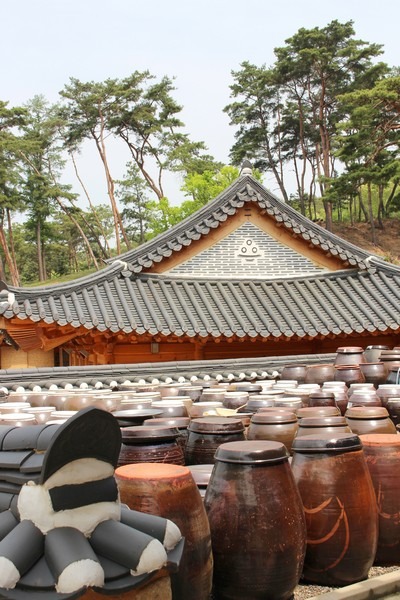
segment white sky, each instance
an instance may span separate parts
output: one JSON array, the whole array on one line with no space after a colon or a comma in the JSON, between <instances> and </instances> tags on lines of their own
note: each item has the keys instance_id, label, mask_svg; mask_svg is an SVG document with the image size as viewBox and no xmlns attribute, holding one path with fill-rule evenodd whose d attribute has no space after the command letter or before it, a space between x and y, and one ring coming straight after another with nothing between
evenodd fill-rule
<instances>
[{"instance_id":1,"label":"white sky","mask_svg":"<svg viewBox=\"0 0 400 600\"><path fill-rule=\"evenodd\" d=\"M242 61L247 60L257 65L274 63L273 49L281 45L300 28L323 27L335 18L341 22L353 20L357 38L385 45L383 59L392 66L400 64L399 30L400 4L394 0L290 0L280 2L261 0L203 0L199 2L188 0L151 0L145 3L134 0L0 0L2 23L0 39L1 72L0 99L19 106L38 94L43 94L51 103L58 100L58 93L72 76L83 81L101 81L107 78L122 78L137 70L148 70L158 77L165 75L175 78L176 90L175 97L184 108L181 116L192 139L204 141L215 158L227 164L229 150L234 140L234 131L222 109L230 100L231 71L238 69ZM102 203L103 178L97 157L86 152L80 159L82 175L88 187ZM127 159L116 151L111 157L113 177L122 177ZM170 179L166 192L171 201L179 200L179 183ZM273 182L266 180L272 191L276 192Z\"/></svg>"}]
</instances>

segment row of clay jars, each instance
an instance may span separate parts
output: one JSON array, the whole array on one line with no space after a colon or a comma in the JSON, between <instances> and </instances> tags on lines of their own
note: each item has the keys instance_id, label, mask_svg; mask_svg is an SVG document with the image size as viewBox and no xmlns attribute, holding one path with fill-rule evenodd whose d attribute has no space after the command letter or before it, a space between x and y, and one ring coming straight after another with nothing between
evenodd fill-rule
<instances>
[{"instance_id":1,"label":"row of clay jars","mask_svg":"<svg viewBox=\"0 0 400 600\"><path fill-rule=\"evenodd\" d=\"M336 435L304 436L295 439L291 476L282 445L275 442L253 441L224 444L218 448L215 465L211 475L204 500L210 525L214 559L214 590L216 598L236 599L262 597L289 599L302 573L305 580L322 585L342 586L366 579L375 557L378 537L377 512L372 483L358 436L344 433Z\"/></svg>"}]
</instances>

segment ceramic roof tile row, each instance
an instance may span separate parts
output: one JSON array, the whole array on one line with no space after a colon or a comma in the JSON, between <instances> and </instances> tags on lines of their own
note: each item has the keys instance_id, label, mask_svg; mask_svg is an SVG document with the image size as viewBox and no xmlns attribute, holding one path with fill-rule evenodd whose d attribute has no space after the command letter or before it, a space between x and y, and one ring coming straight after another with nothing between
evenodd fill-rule
<instances>
[{"instance_id":1,"label":"ceramic roof tile row","mask_svg":"<svg viewBox=\"0 0 400 600\"><path fill-rule=\"evenodd\" d=\"M91 388L100 387L108 388L113 383L121 384L126 381L137 382L141 381L152 382L179 382L192 380L194 377L200 380L207 378L228 381L257 380L273 379L280 373L285 365L299 362L299 355L278 356L211 360L173 361L167 362L88 366L52 367L39 367L23 369L6 369L0 370L0 380L1 386L14 391L18 388L23 387L27 390L34 390L37 386L45 390L56 386L62 389L71 386L76 389L82 386ZM301 362L309 365L333 362L336 354L321 354L315 353L311 355L301 355Z\"/></svg>"},{"instance_id":2,"label":"ceramic roof tile row","mask_svg":"<svg viewBox=\"0 0 400 600\"><path fill-rule=\"evenodd\" d=\"M287 204L280 200L263 187L257 180L247 175L238 179L225 190L214 200L198 211L164 233L137 248L120 255L119 259L129 263L129 269L135 273L139 273L145 269L151 268L154 263L170 256L174 252L178 252L184 247L206 235L235 213L247 203L254 202L277 222L313 245L319 247L325 252L337 257L351 265L364 268L364 261L370 254L331 233L303 216Z\"/></svg>"},{"instance_id":3,"label":"ceramic roof tile row","mask_svg":"<svg viewBox=\"0 0 400 600\"><path fill-rule=\"evenodd\" d=\"M400 329L400 269L366 270L346 270L315 276L267 281L236 280L216 281L181 279L154 275L128 276L122 264L118 273L115 268L105 270L100 277L82 285L78 280L67 287L57 286L20 291L11 307L5 303L0 303L0 313L7 318L14 317L64 325L106 331L158 335L170 335L196 337L262 337L266 338L320 336Z\"/></svg>"}]
</instances>

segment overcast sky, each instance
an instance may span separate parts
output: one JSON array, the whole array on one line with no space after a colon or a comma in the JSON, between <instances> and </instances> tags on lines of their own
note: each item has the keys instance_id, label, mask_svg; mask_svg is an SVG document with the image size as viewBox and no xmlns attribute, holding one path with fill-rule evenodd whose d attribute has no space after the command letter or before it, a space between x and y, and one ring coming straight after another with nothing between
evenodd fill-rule
<instances>
[{"instance_id":1,"label":"overcast sky","mask_svg":"<svg viewBox=\"0 0 400 600\"><path fill-rule=\"evenodd\" d=\"M158 77L165 75L175 78L176 89L175 97L184 108L182 118L192 139L204 141L215 158L227 163L234 132L223 110L229 99L232 70L237 70L243 60L247 60L257 65L274 63L274 48L281 45L300 28L323 27L335 18L341 22L353 20L357 38L385 45L383 59L391 65L400 65L399 29L400 5L394 0L287 0L279 2L264 0L201 0L150 0L144 3L133 0L1 0L2 24L0 40L1 60L0 99L14 105L23 104L36 94L42 94L51 102L58 100L58 93L72 76L83 81L101 81L107 78L122 78L137 70L148 70ZM96 180L103 175L94 168L97 158L93 157L84 164L86 182L96 190ZM114 177L120 177L124 171L125 159L115 154L113 158ZM172 182L169 196L177 193Z\"/></svg>"}]
</instances>

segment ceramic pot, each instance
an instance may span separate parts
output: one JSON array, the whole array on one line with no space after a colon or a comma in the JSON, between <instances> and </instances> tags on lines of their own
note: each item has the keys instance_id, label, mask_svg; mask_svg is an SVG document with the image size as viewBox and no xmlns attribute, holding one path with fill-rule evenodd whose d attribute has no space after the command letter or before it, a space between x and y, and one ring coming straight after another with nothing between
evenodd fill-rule
<instances>
[{"instance_id":1,"label":"ceramic pot","mask_svg":"<svg viewBox=\"0 0 400 600\"><path fill-rule=\"evenodd\" d=\"M365 348L364 353L365 362L369 363L372 362L378 362L380 359L380 355L382 350L388 350L390 346L384 345L370 345Z\"/></svg>"},{"instance_id":2,"label":"ceramic pot","mask_svg":"<svg viewBox=\"0 0 400 600\"><path fill-rule=\"evenodd\" d=\"M358 365L365 360L363 347L351 346L338 347L336 351L336 356L334 362L335 366L338 365Z\"/></svg>"},{"instance_id":3,"label":"ceramic pot","mask_svg":"<svg viewBox=\"0 0 400 600\"><path fill-rule=\"evenodd\" d=\"M198 419L193 419L188 428L188 437L186 447L185 457L187 465L200 464L213 464L216 450L223 443L237 441L244 441L245 439L243 422L239 419L216 417L205 417Z\"/></svg>"},{"instance_id":4,"label":"ceramic pot","mask_svg":"<svg viewBox=\"0 0 400 600\"><path fill-rule=\"evenodd\" d=\"M352 432L358 435L373 433L379 433L392 434L396 432L395 426L389 417L387 409L383 407L371 407L364 406L362 407L353 407L347 409L345 417Z\"/></svg>"},{"instance_id":5,"label":"ceramic pot","mask_svg":"<svg viewBox=\"0 0 400 600\"><path fill-rule=\"evenodd\" d=\"M210 525L214 558L214 590L215 598L234 600L264 598L286 600L291 597L301 575L305 549L305 525L302 504L289 466L287 451L283 444L266 441L248 441L223 444L217 449L216 462L207 489L204 502Z\"/></svg>"},{"instance_id":6,"label":"ceramic pot","mask_svg":"<svg viewBox=\"0 0 400 600\"><path fill-rule=\"evenodd\" d=\"M319 364L315 365L310 365L307 370L304 381L307 383L316 383L321 385L327 381L333 381L334 379L335 369L333 364Z\"/></svg>"},{"instance_id":7,"label":"ceramic pot","mask_svg":"<svg viewBox=\"0 0 400 600\"><path fill-rule=\"evenodd\" d=\"M334 416L332 417L306 417L299 420L298 427L297 436L312 435L318 435L321 433L331 433L335 435L338 433L351 433L351 430L344 416Z\"/></svg>"},{"instance_id":8,"label":"ceramic pot","mask_svg":"<svg viewBox=\"0 0 400 600\"><path fill-rule=\"evenodd\" d=\"M366 382L373 383L376 387L380 384L385 383L387 376L387 370L383 362L364 362L359 365L360 369L364 376Z\"/></svg>"},{"instance_id":9,"label":"ceramic pot","mask_svg":"<svg viewBox=\"0 0 400 600\"><path fill-rule=\"evenodd\" d=\"M361 436L365 458L372 480L376 497L379 521L378 534L378 546L374 564L385 565L400 564L400 523L398 515L400 514L400 472L398 467L400 459L400 436L396 434L378 435L371 434Z\"/></svg>"},{"instance_id":10,"label":"ceramic pot","mask_svg":"<svg viewBox=\"0 0 400 600\"><path fill-rule=\"evenodd\" d=\"M193 404L189 411L189 415L192 419L197 418L203 417L204 413L208 413L217 415L216 409L220 408L224 408L222 402L205 402L201 401Z\"/></svg>"},{"instance_id":11,"label":"ceramic pot","mask_svg":"<svg viewBox=\"0 0 400 600\"><path fill-rule=\"evenodd\" d=\"M166 463L181 465L185 464L183 452L181 447L177 441L179 433L175 428L167 427L156 427L144 426L125 427L121 429L122 441L120 453L118 461L118 466L137 463L149 462Z\"/></svg>"},{"instance_id":12,"label":"ceramic pot","mask_svg":"<svg viewBox=\"0 0 400 600\"><path fill-rule=\"evenodd\" d=\"M304 406L301 398L297 396L292 396L290 397L277 398L274 402L274 406L279 407L289 408L294 411Z\"/></svg>"},{"instance_id":13,"label":"ceramic pot","mask_svg":"<svg viewBox=\"0 0 400 600\"><path fill-rule=\"evenodd\" d=\"M339 381L345 382L348 387L353 383L364 383L364 376L360 369L359 365L339 365L335 367L334 380Z\"/></svg>"},{"instance_id":14,"label":"ceramic pot","mask_svg":"<svg viewBox=\"0 0 400 600\"><path fill-rule=\"evenodd\" d=\"M189 412L183 401L174 401L167 399L164 400L152 402L152 408L156 408L161 412L160 416L165 417L171 418L178 417L189 417Z\"/></svg>"},{"instance_id":15,"label":"ceramic pot","mask_svg":"<svg viewBox=\"0 0 400 600\"><path fill-rule=\"evenodd\" d=\"M294 413L284 412L281 413L277 412L266 413L258 412L252 416L247 433L247 440L261 440L274 441L283 443L290 454L293 440L297 433L298 427L297 418Z\"/></svg>"},{"instance_id":16,"label":"ceramic pot","mask_svg":"<svg viewBox=\"0 0 400 600\"><path fill-rule=\"evenodd\" d=\"M192 386L187 386L180 388L178 388L178 396L186 396L190 397L193 402L195 402L199 401L203 390L204 389L200 386L194 386L190 385Z\"/></svg>"},{"instance_id":17,"label":"ceramic pot","mask_svg":"<svg viewBox=\"0 0 400 600\"><path fill-rule=\"evenodd\" d=\"M0 426L12 426L19 427L37 425L37 422L34 414L29 413L25 412L18 412L20 413L15 412L15 413L0 414Z\"/></svg>"},{"instance_id":18,"label":"ceramic pot","mask_svg":"<svg viewBox=\"0 0 400 600\"><path fill-rule=\"evenodd\" d=\"M395 425L398 425L400 422L400 398L393 397L388 400L386 407L388 411L390 418Z\"/></svg>"},{"instance_id":19,"label":"ceramic pot","mask_svg":"<svg viewBox=\"0 0 400 600\"><path fill-rule=\"evenodd\" d=\"M226 408L234 409L234 410L245 407L249 399L249 395L248 392L225 392L223 399L223 406Z\"/></svg>"},{"instance_id":20,"label":"ceramic pot","mask_svg":"<svg viewBox=\"0 0 400 600\"><path fill-rule=\"evenodd\" d=\"M400 385L392 384L380 384L377 389L376 392L380 399L381 399L382 405L386 407L389 399L393 397L400 397Z\"/></svg>"},{"instance_id":21,"label":"ceramic pot","mask_svg":"<svg viewBox=\"0 0 400 600\"><path fill-rule=\"evenodd\" d=\"M289 364L284 366L281 372L281 379L295 380L299 384L304 383L306 374L308 367L306 364Z\"/></svg>"},{"instance_id":22,"label":"ceramic pot","mask_svg":"<svg viewBox=\"0 0 400 600\"><path fill-rule=\"evenodd\" d=\"M377 511L373 486L363 453L360 438L354 434L343 433L339 434L323 434L296 437L293 444L292 470L302 499L306 517L307 537L307 548L303 572L303 580L323 586L346 586L365 579L374 561L377 546L378 534Z\"/></svg>"},{"instance_id":23,"label":"ceramic pot","mask_svg":"<svg viewBox=\"0 0 400 600\"><path fill-rule=\"evenodd\" d=\"M134 465L128 465L116 469L115 474L122 502L127 504L131 509L164 517L173 521L180 529L185 539L185 544L178 572L171 576L173 593L173 597L177 599L205 600L210 597L212 585L213 560L212 555L210 529L203 502L195 482L188 468L169 464L142 463Z\"/></svg>"},{"instance_id":24,"label":"ceramic pot","mask_svg":"<svg viewBox=\"0 0 400 600\"><path fill-rule=\"evenodd\" d=\"M179 433L177 440L178 443L181 447L184 454L185 452L188 434L188 428L190 421L190 417L178 417L169 419L169 418L157 417L159 418L147 419L144 421L143 425L153 427L167 427L177 429Z\"/></svg>"},{"instance_id":25,"label":"ceramic pot","mask_svg":"<svg viewBox=\"0 0 400 600\"><path fill-rule=\"evenodd\" d=\"M263 388L261 384L248 382L237 382L229 385L226 391L233 392L247 392L248 394L252 394L261 393Z\"/></svg>"},{"instance_id":26,"label":"ceramic pot","mask_svg":"<svg viewBox=\"0 0 400 600\"><path fill-rule=\"evenodd\" d=\"M308 406L312 407L315 406L336 406L335 397L334 393L331 391L322 390L315 392L311 392L309 396Z\"/></svg>"},{"instance_id":27,"label":"ceramic pot","mask_svg":"<svg viewBox=\"0 0 400 600\"><path fill-rule=\"evenodd\" d=\"M324 407L318 406L314 407L306 407L296 410L296 415L298 419L306 418L311 417L340 416L340 412L339 408L331 406L326 406Z\"/></svg>"}]
</instances>

